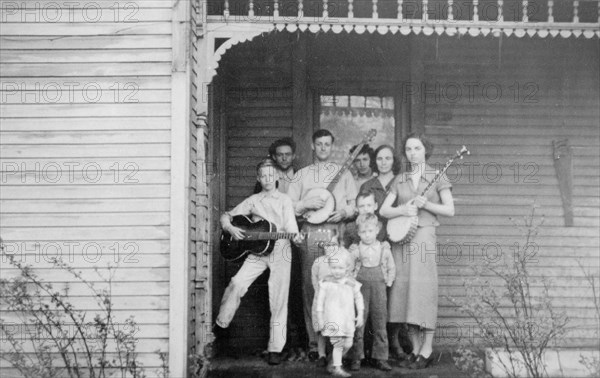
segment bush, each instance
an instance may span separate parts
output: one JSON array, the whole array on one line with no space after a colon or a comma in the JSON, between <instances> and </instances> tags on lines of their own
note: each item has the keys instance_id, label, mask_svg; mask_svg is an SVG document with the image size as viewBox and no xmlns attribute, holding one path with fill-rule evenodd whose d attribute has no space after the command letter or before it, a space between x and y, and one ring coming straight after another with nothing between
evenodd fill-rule
<instances>
[{"instance_id":1,"label":"bush","mask_svg":"<svg viewBox=\"0 0 600 378\"><path fill-rule=\"evenodd\" d=\"M544 275L539 279L534 278L529 271L528 266L531 248L536 248L534 240L543 222L543 217L539 222L535 219L535 205L529 216L525 217L523 225L512 221L524 234L525 240L523 246L515 249L513 260L497 264L487 261L482 264L473 266L474 276L464 283L466 290L466 299L447 298L455 304L475 322L484 347L491 348L489 357L499 362L508 377L517 377L523 368L531 378L545 377L544 353L552 343L559 341L565 335L568 318L564 313L557 312L553 307L549 293L552 284ZM454 360L458 367L466 371L483 366L477 360L477 355L464 348L462 353ZM500 279L501 285L490 282L490 277ZM506 353L506 358L501 358L501 351Z\"/></svg>"},{"instance_id":2,"label":"bush","mask_svg":"<svg viewBox=\"0 0 600 378\"><path fill-rule=\"evenodd\" d=\"M112 282L116 267L108 266L104 271L105 277L98 268L94 268L103 283L102 288L97 288L94 283L87 280L78 272L58 258L52 260L53 267L61 270L86 286L97 303L98 309L92 319L88 319L88 313L75 307L70 301L68 285L63 291L55 290L52 284L43 281L30 266L22 264L14 255L6 253L0 238L1 258L20 273L12 279L0 279L0 304L4 314L11 313L18 317L18 322L10 322L0 317L0 326L3 340L7 342L12 350L2 352L1 358L6 360L24 376L28 378L80 377L99 378L114 376L142 378L146 376L144 369L139 362L136 350L137 341L136 334L139 329L133 317L128 317L123 324L116 324L112 302ZM157 372L158 376L166 377L168 373L165 354L158 351L164 366Z\"/></svg>"}]
</instances>

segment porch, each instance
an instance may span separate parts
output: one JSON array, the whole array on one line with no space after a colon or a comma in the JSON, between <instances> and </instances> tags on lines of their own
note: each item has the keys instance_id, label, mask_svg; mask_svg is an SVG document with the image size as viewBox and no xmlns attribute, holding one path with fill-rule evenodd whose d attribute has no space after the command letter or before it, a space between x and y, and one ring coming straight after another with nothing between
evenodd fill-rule
<instances>
[{"instance_id":1,"label":"porch","mask_svg":"<svg viewBox=\"0 0 600 378\"><path fill-rule=\"evenodd\" d=\"M207 377L220 378L274 378L279 377L302 378L332 377L324 369L316 367L314 363L306 361L284 361L280 366L268 366L264 358L258 356L247 356L240 358L222 358L212 359ZM467 378L468 375L455 368L450 352L443 352L437 362L427 369L419 370L412 370L405 368L401 368L392 362L393 371L384 372L369 366L363 366L360 371L351 373L354 378L384 378L404 376L414 378L428 378L432 377L445 378Z\"/></svg>"},{"instance_id":2,"label":"porch","mask_svg":"<svg viewBox=\"0 0 600 378\"><path fill-rule=\"evenodd\" d=\"M207 157L212 209L211 239L219 240L218 215L250 194L254 179L251 168L266 152L268 145L278 137L293 136L298 145L299 167L311 161L310 136L319 126L322 95L394 97L394 134L391 140L398 141L407 131L424 130L437 144L433 160L440 163L462 143L474 148L473 160L458 168L454 190L457 200L457 217L445 221L439 232L445 253L440 264L440 345L451 346L457 339L473 337L473 326L445 297L463 295L462 279L468 276L468 264L485 259L490 245L502 256L509 256L512 246L522 240L508 219L524 216L534 203L541 208L548 226L540 237L540 261L534 268L536 275L548 274L561 279L561 286L554 294L558 306L574 313L573 329L566 347L597 346L597 341L589 332L593 325L593 306L571 251L596 270L600 205L596 195L599 182L588 173L598 169L597 149L600 144L598 132L598 2L510 1L342 1L334 12L331 1L262 2L247 0L208 2L204 22L198 28L205 65L202 98L207 94L206 110L211 135ZM265 345L268 336L266 274L251 287L231 326L227 347L249 350ZM203 310L196 320L197 340L212 340L209 329L226 283L240 266L220 260L217 249L205 249L210 262L196 288L208 283ZM553 166L551 142L559 138L568 138L573 147L575 190L573 194L574 227L566 227L558 180ZM260 358L245 358L238 360L216 358L214 374L236 374L236 365L244 375L255 363L259 377L264 363ZM275 369L267 368L265 374L301 369L313 366L291 361ZM469 90L477 88L474 98Z\"/></svg>"}]
</instances>

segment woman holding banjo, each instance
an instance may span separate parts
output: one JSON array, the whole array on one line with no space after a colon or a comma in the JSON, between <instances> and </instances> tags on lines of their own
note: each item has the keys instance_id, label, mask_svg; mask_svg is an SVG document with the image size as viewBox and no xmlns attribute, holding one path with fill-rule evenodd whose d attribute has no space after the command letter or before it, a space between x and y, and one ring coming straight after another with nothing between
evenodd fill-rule
<instances>
[{"instance_id":1,"label":"woman holding banjo","mask_svg":"<svg viewBox=\"0 0 600 378\"><path fill-rule=\"evenodd\" d=\"M433 146L423 134L412 133L407 136L402 145L405 156L408 162L408 171L397 176L392 183L388 194L379 210L380 215L385 218L408 217L418 216L418 223L411 241L392 243L392 250L396 265L396 278L388 296L388 306L389 322L394 323L389 336L391 340L398 340L401 323L408 323L408 333L414 350L401 365L415 369L425 368L433 362L432 343L437 319L438 299L438 285L436 255L436 228L439 224L437 216L454 216L454 206L450 183L444 173L436 182L436 171L426 163L433 150ZM432 186L425 196L420 195L428 186ZM390 241L399 240L392 237L389 225ZM399 349L399 344L394 345Z\"/></svg>"}]
</instances>

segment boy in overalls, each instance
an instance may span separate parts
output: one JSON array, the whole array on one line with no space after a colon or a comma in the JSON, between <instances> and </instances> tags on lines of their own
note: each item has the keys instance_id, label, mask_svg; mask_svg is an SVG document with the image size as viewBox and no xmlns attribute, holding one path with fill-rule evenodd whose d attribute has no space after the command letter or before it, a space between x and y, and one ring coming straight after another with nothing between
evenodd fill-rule
<instances>
[{"instance_id":1,"label":"boy in overalls","mask_svg":"<svg viewBox=\"0 0 600 378\"><path fill-rule=\"evenodd\" d=\"M389 352L388 347L388 340L386 327L387 323L387 297L386 288L391 286L395 278L395 265L389 243L385 241L381 242L376 239L381 227L381 223L375 214L361 214L356 220L360 242L350 246L349 251L355 260L355 270L356 280L362 284L361 290L364 300L365 314L364 312L365 322L370 321L373 337L372 357L375 367L381 370L388 371L392 368L387 361ZM364 326L356 330L354 341L354 359L351 366L351 370L359 370L361 361L364 357Z\"/></svg>"}]
</instances>

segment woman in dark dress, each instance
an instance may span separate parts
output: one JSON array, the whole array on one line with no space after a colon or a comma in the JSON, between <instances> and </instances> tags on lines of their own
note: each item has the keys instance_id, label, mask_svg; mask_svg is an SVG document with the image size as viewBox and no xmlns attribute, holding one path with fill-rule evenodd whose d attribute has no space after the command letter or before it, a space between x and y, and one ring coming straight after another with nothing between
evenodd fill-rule
<instances>
[{"instance_id":1,"label":"woman in dark dress","mask_svg":"<svg viewBox=\"0 0 600 378\"><path fill-rule=\"evenodd\" d=\"M388 306L389 322L397 324L393 329L398 333L401 322L409 325L408 333L414 350L402 365L417 369L424 368L433 362L432 344L437 319L438 301L438 283L436 257L436 228L439 224L437 220L438 216L454 216L454 206L450 183L444 174L425 197L419 196L436 174L435 170L426 163L432 152L433 146L424 135L413 133L408 135L402 146L410 169L396 177L380 209L380 215L388 219L400 216L418 216L418 224L417 231L409 243L392 243L392 250L396 265L396 278L388 296Z\"/></svg>"},{"instance_id":2,"label":"woman in dark dress","mask_svg":"<svg viewBox=\"0 0 600 378\"><path fill-rule=\"evenodd\" d=\"M381 145L376 149L374 154L375 158L375 165L374 170L377 176L372 178L361 185L359 193L365 193L372 192L374 196L376 208L375 213L379 216L379 209L387 195L394 178L400 172L400 161L396 156L393 148L389 145ZM381 217L382 226L378 235L377 239L383 241L387 239L386 227L387 219ZM359 242L357 233L354 242Z\"/></svg>"},{"instance_id":3,"label":"woman in dark dress","mask_svg":"<svg viewBox=\"0 0 600 378\"><path fill-rule=\"evenodd\" d=\"M362 184L359 192L373 191L378 210L380 208L385 198L394 178L400 171L400 163L395 154L393 147L389 145L381 145L376 149L374 154L376 163L375 173L377 173L377 177L374 177Z\"/></svg>"}]
</instances>

